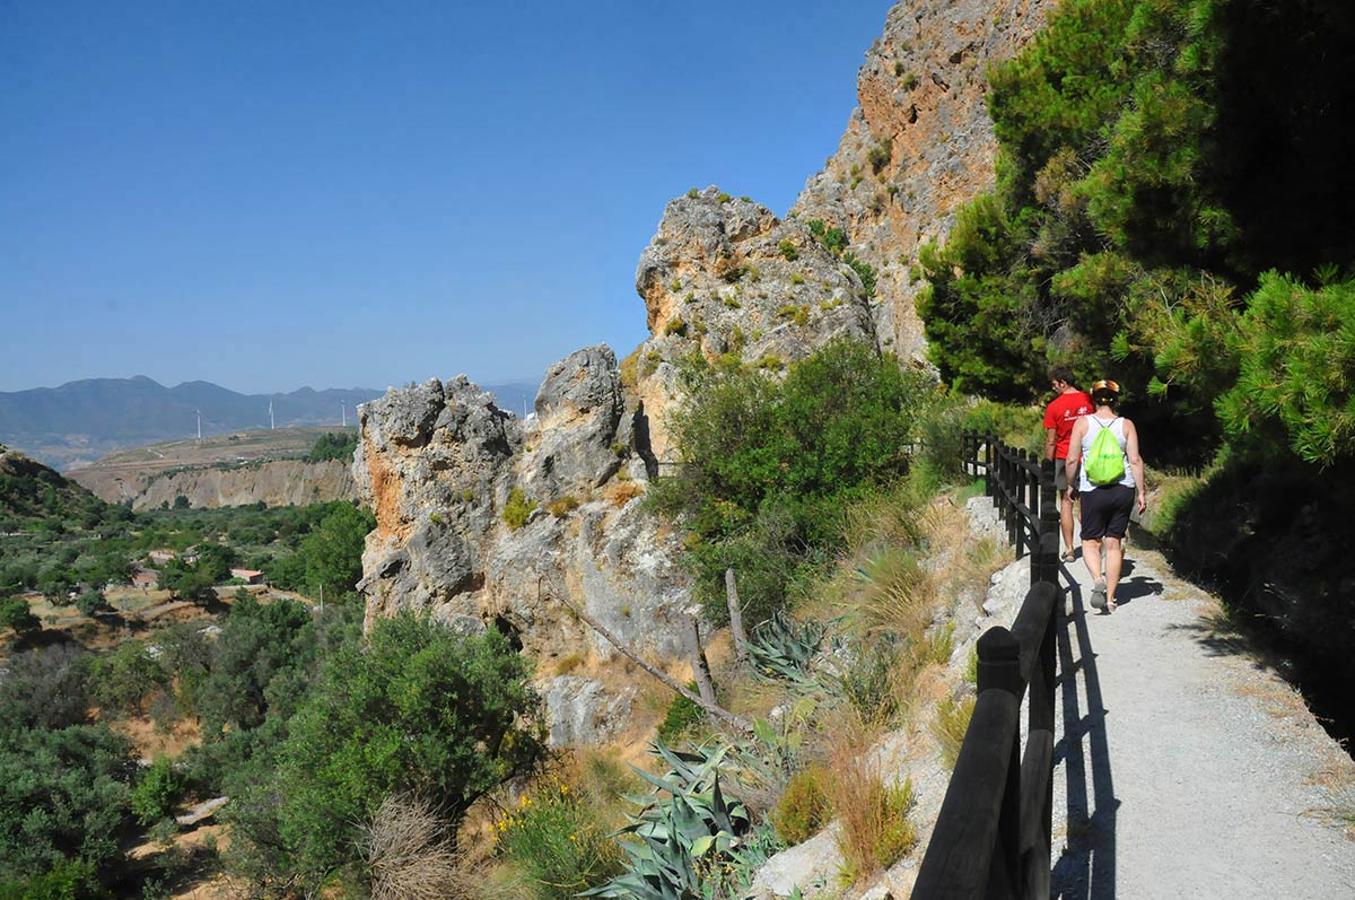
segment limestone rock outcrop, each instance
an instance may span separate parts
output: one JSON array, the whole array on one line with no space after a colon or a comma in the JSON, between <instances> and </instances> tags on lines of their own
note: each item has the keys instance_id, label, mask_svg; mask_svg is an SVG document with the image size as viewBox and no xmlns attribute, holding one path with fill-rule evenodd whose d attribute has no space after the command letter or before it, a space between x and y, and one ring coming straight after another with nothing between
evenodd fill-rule
<instances>
[{"instance_id":1,"label":"limestone rock outcrop","mask_svg":"<svg viewBox=\"0 0 1355 900\"><path fill-rule=\"evenodd\" d=\"M636 288L645 303L651 337L627 359L623 372L646 410L652 451L660 461L672 455L664 416L681 393L678 372L683 361L697 355L709 362L721 357L777 372L838 336L875 342L873 298L853 267L820 245L801 221L778 219L770 210L746 198L734 199L712 187L669 201L657 231L642 254L636 273Z\"/></svg>"},{"instance_id":2,"label":"limestone rock outcrop","mask_svg":"<svg viewBox=\"0 0 1355 900\"><path fill-rule=\"evenodd\" d=\"M496 627L534 656L543 675L559 664L597 666L613 659L615 649L580 620L573 610L585 610L643 655L670 660L682 656L683 622L690 594L673 539L639 505L645 468L635 462L633 413L628 417L615 355L603 345L576 352L551 368L536 398L536 413L524 420L498 408L491 397L462 376L445 383L435 380L393 391L359 409L360 442L353 466L355 483L376 514L377 528L367 537L360 588L367 596L366 624L402 609L424 610L454 628L469 632ZM596 720L596 711L628 709L629 690L612 690L599 681L560 683L543 683L559 741L594 740L611 732Z\"/></svg>"}]
</instances>

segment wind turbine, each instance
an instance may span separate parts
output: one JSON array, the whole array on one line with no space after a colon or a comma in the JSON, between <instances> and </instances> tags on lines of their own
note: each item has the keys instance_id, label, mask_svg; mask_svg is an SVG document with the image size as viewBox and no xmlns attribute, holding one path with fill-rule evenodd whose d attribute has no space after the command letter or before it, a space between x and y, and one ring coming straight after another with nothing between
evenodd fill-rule
<instances>
[{"instance_id":1,"label":"wind turbine","mask_svg":"<svg viewBox=\"0 0 1355 900\"><path fill-rule=\"evenodd\" d=\"M275 428L273 402L270 397L269 404L270 430L274 430Z\"/></svg>"},{"instance_id":2,"label":"wind turbine","mask_svg":"<svg viewBox=\"0 0 1355 900\"><path fill-rule=\"evenodd\" d=\"M201 441L202 437L201 420L201 416L200 409L195 410L197 418L197 440Z\"/></svg>"},{"instance_id":3,"label":"wind turbine","mask_svg":"<svg viewBox=\"0 0 1355 900\"><path fill-rule=\"evenodd\" d=\"M346 427L346 406L345 402L341 401L341 415L342 419L341 423L343 427Z\"/></svg>"}]
</instances>

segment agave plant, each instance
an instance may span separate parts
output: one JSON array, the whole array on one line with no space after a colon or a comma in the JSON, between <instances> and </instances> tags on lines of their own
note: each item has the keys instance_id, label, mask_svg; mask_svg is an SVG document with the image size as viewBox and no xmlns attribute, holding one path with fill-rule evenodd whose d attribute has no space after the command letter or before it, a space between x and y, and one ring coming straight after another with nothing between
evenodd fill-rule
<instances>
[{"instance_id":1,"label":"agave plant","mask_svg":"<svg viewBox=\"0 0 1355 900\"><path fill-rule=\"evenodd\" d=\"M737 852L741 836L749 830L750 817L743 803L721 791L719 768L729 752L724 747L678 751L656 741L651 750L668 765L668 772L660 777L637 769L637 773L656 788L644 801L646 805L619 834L630 834L639 839L623 845L630 859L628 872L581 896L651 900L699 900L716 896L719 881L701 877Z\"/></svg>"},{"instance_id":2,"label":"agave plant","mask_svg":"<svg viewBox=\"0 0 1355 900\"><path fill-rule=\"evenodd\" d=\"M820 623L810 621L802 624L778 610L773 616L756 627L747 645L747 649L757 671L764 676L783 679L806 685L812 681L809 672L810 663L822 644L826 630Z\"/></svg>"}]
</instances>

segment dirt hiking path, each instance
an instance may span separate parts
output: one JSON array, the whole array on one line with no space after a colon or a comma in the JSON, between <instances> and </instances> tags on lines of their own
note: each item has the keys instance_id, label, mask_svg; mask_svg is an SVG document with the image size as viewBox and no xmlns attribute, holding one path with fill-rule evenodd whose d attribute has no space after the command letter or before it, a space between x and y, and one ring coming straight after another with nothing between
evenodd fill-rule
<instances>
[{"instance_id":1,"label":"dirt hiking path","mask_svg":"<svg viewBox=\"0 0 1355 900\"><path fill-rule=\"evenodd\" d=\"M1174 577L1161 555L1131 545L1116 612L1107 616L1090 607L1091 578L1081 560L1064 564L1066 627L1060 629L1052 895L1069 898L1212 897L1355 898L1355 844L1332 811L1350 798L1352 762L1313 718L1298 695L1248 651L1243 641L1228 632L1216 601L1197 588Z\"/></svg>"}]
</instances>

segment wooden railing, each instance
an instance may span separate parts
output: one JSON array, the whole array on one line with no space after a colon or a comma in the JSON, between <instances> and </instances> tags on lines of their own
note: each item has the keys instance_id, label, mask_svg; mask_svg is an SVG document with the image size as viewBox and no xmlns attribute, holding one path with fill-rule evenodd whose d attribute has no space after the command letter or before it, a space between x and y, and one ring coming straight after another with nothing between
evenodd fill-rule
<instances>
[{"instance_id":1,"label":"wooden railing","mask_svg":"<svg viewBox=\"0 0 1355 900\"><path fill-rule=\"evenodd\" d=\"M973 476L983 475L1013 547L1031 553L1031 586L1010 630L996 625L978 639L977 700L913 893L915 898L1049 897L1057 630L1062 614L1058 581L1059 524L1053 461L1036 461L1030 454L1001 444L994 436L965 433L963 447L965 472ZM1019 720L1022 697L1029 692L1029 728L1023 751Z\"/></svg>"}]
</instances>

